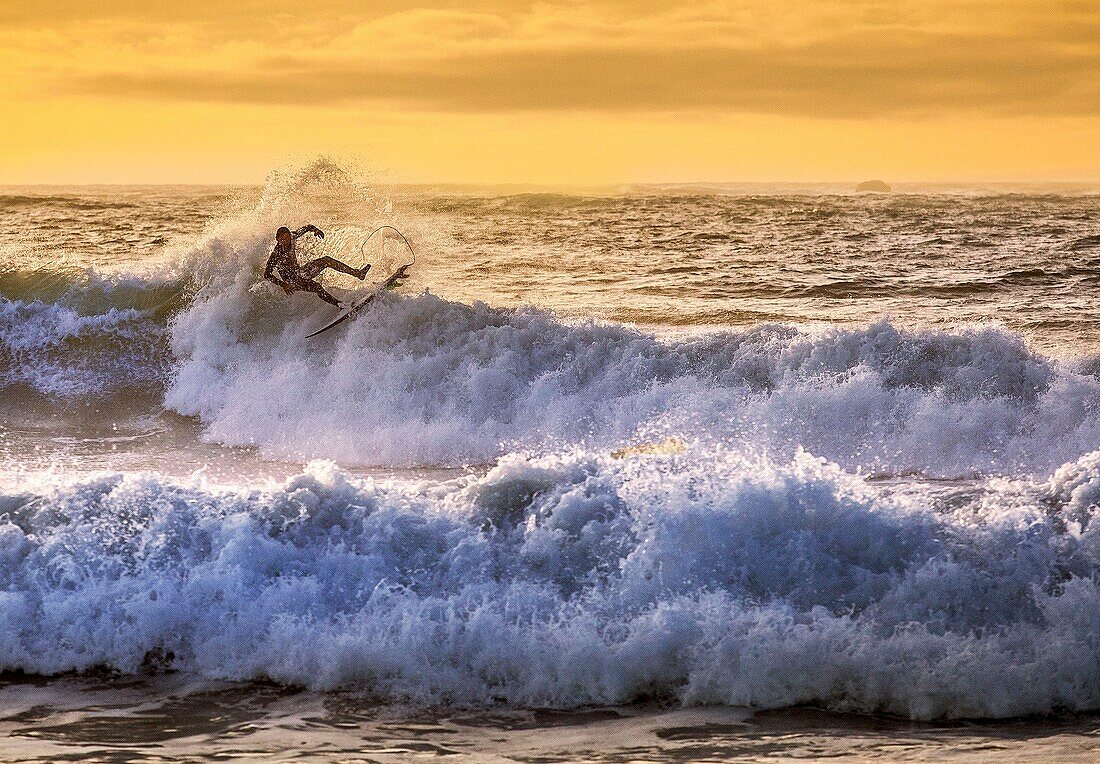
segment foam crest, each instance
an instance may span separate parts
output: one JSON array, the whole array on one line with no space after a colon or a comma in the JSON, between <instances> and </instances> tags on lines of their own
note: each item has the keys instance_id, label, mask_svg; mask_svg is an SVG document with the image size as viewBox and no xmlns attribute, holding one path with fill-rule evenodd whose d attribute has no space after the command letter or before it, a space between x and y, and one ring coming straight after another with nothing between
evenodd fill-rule
<instances>
[{"instance_id":1,"label":"foam crest","mask_svg":"<svg viewBox=\"0 0 1100 764\"><path fill-rule=\"evenodd\" d=\"M845 710L894 712L915 717L992 717L1100 708L1100 646L1094 637L1100 606L1094 522L1084 533L1065 524L1074 502L1050 501L1065 481L1060 473L1048 483L991 485L966 501L936 502L929 493L890 497L805 452L779 463L691 445L680 455L618 459L581 450L539 457L510 455L485 475L435 485L353 479L330 463L317 462L281 486L237 490L139 475L110 475L57 485L25 484L0 496L0 668L49 673L106 666L128 672L164 665L213 678L267 678L319 688L351 687L392 702L574 707L652 699L776 707L808 702ZM1077 468L1094 470L1095 454Z\"/></svg>"},{"instance_id":2,"label":"foam crest","mask_svg":"<svg viewBox=\"0 0 1100 764\"><path fill-rule=\"evenodd\" d=\"M410 299L385 294L368 313L339 331L308 342L305 337L328 313L307 295L287 302L250 294L243 277L219 291L207 293L171 326L178 369L165 397L169 408L202 418L208 439L232 445L254 445L272 456L294 459L325 457L367 464L460 464L487 461L515 448L551 448L574 443L612 447L626 439L688 433L791 455L799 444L846 466L893 472L916 470L952 475L998 470L1044 472L1091 449L1100 433L1100 421L1091 411L1100 382L1030 351L1019 336L994 328L907 332L884 321L863 329L801 330L779 324L668 340L621 325L564 321L544 311L461 304L425 294Z\"/></svg>"},{"instance_id":3,"label":"foam crest","mask_svg":"<svg viewBox=\"0 0 1100 764\"><path fill-rule=\"evenodd\" d=\"M102 394L128 388L160 385L166 370L163 351L164 327L137 310L112 308L103 313L84 315L69 307L54 304L0 300L0 390L18 384L41 393L64 397L77 397Z\"/></svg>"},{"instance_id":4,"label":"foam crest","mask_svg":"<svg viewBox=\"0 0 1100 764\"><path fill-rule=\"evenodd\" d=\"M1002 329L906 330L884 320L859 328L806 329L775 324L670 339L618 324L570 320L533 308L499 308L421 294L410 298L385 294L368 313L317 340L304 337L332 317L331 307L304 293L290 298L258 281L277 226L325 220L331 235L315 246L350 259L377 224L391 220L388 202L342 168L320 160L294 171L273 174L254 207L209 223L203 231L111 276L90 272L0 274L6 328L1 384L29 384L39 391L76 397L112 394L121 385L147 385L174 412L199 418L208 442L256 446L264 455L297 461L320 457L367 465L404 466L482 464L515 449L552 450L573 445L612 450L627 442L680 435L791 459L800 446L853 470L955 476L994 472L1039 475L1079 458L1100 443L1098 376L1030 351L1020 336ZM434 254L428 247L420 259L427 274Z\"/></svg>"}]
</instances>

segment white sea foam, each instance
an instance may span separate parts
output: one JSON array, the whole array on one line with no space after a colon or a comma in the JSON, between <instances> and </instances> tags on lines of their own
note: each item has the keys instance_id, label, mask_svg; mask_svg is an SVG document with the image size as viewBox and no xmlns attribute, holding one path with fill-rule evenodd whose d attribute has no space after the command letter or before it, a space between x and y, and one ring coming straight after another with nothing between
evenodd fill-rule
<instances>
[{"instance_id":1,"label":"white sea foam","mask_svg":"<svg viewBox=\"0 0 1100 764\"><path fill-rule=\"evenodd\" d=\"M19 384L41 393L70 398L97 394L130 386L142 386L160 383L164 370L162 343L165 330L138 310L113 308L100 313L83 315L71 307L51 303L2 300L0 304L0 389Z\"/></svg>"},{"instance_id":2,"label":"white sea foam","mask_svg":"<svg viewBox=\"0 0 1100 764\"><path fill-rule=\"evenodd\" d=\"M110 274L2 273L0 387L46 395L93 400L133 387L198 422L207 440L295 460L326 457L347 465L493 464L486 474L446 482L362 481L323 461L283 485L223 487L148 473L35 479L13 469L0 496L0 667L47 674L104 665L128 672L161 665L213 677L274 679L318 688L353 687L386 699L435 704L572 706L656 699L778 707L797 703L925 717L990 717L1100 708L1100 412L1100 379L1087 367L1047 358L1001 327L911 330L889 321L819 330L774 324L671 338L613 323L567 320L539 308L504 308L426 294L417 283L335 332L305 340L333 311L306 294L288 298L255 287L276 226L314 218L301 193L323 168L273 180L253 211L215 223L148 262ZM332 227L325 246L352 250L385 215L385 206L352 194L361 218ZM614 459L616 448L672 436L687 445L680 453ZM867 472L893 473L889 482L864 481ZM922 476L963 477L945 484L924 482ZM430 246L417 261L431 268Z\"/></svg>"},{"instance_id":3,"label":"white sea foam","mask_svg":"<svg viewBox=\"0 0 1100 764\"><path fill-rule=\"evenodd\" d=\"M177 356L176 373L165 397L169 408L202 419L208 439L232 445L256 445L266 454L293 459L324 457L365 464L461 464L489 460L511 449L582 443L604 447L657 432L695 435L790 454L800 445L849 467L891 471L917 470L950 475L996 470L1045 472L1092 449L1100 440L1100 422L1093 403L1100 399L1100 381L1029 351L1020 338L997 328L907 332L884 321L866 328L810 331L774 325L667 340L622 325L563 321L544 311L460 304L426 294L414 297L384 296L371 311L341 330L310 341L304 338L323 318L304 298L289 309L306 315L289 321L282 303L247 292L246 278L206 295L172 324L172 344Z\"/></svg>"},{"instance_id":4,"label":"white sea foam","mask_svg":"<svg viewBox=\"0 0 1100 764\"><path fill-rule=\"evenodd\" d=\"M330 463L318 462L282 486L231 490L149 476L111 475L49 486L29 483L0 497L0 668L49 673L107 665L130 673L152 663L212 677L273 679L317 688L350 687L390 700L432 704L505 704L566 707L663 698L689 703L777 707L800 703L928 717L990 717L1100 708L1100 526L1080 487L1100 481L1096 453L1062 470L1047 483L1003 483L936 506L926 494L893 499L805 452L784 464L691 445L683 454L622 459L581 450L539 457L509 456L483 477L424 484L354 480Z\"/></svg>"},{"instance_id":5,"label":"white sea foam","mask_svg":"<svg viewBox=\"0 0 1100 764\"><path fill-rule=\"evenodd\" d=\"M255 445L263 454L295 460L330 457L347 464L404 465L480 463L516 449L554 449L578 444L600 448L671 433L789 458L800 446L851 469L953 476L989 472L1044 474L1100 445L1100 379L1029 350L1020 337L1002 329L908 330L884 320L862 328L808 329L777 325L666 339L619 324L568 321L535 308L502 308L420 295L385 295L358 320L311 341L304 336L330 318L333 310L310 295L286 296L255 288L277 224L308 220L335 197L344 221L326 241L341 252L364 240L385 213L386 205L324 163L271 179L255 209L210 224L203 233L169 247L154 267L143 261L134 273L81 276L89 283L68 289L56 304L14 301L3 303L4 340L0 341L0 385L21 384L52 394L95 396L140 385L154 388L170 410L200 419L207 440L228 445ZM170 294L180 305L174 313L157 308Z\"/></svg>"}]
</instances>

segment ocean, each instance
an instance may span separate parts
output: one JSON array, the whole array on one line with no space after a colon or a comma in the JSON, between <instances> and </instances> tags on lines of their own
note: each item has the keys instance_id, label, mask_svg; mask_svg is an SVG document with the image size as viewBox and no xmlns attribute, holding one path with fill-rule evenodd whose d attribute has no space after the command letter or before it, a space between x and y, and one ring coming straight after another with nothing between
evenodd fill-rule
<instances>
[{"instance_id":1,"label":"ocean","mask_svg":"<svg viewBox=\"0 0 1100 764\"><path fill-rule=\"evenodd\" d=\"M487 761L720 761L791 757L1096 760L1100 736L1100 192L1072 187L899 186L892 194L854 194L849 186L633 186L554 193L504 188L405 186L362 180L326 164L272 174L263 187L2 187L0 202L0 757L19 761L321 757L398 762L449 755ZM287 297L260 278L277 226L324 228L326 239L301 238L300 257L331 255L382 276L406 255L398 239L369 233L382 224L398 227L417 251L412 278L350 323L308 340L337 310L306 293ZM326 274L331 291L351 298L364 286Z\"/></svg>"}]
</instances>

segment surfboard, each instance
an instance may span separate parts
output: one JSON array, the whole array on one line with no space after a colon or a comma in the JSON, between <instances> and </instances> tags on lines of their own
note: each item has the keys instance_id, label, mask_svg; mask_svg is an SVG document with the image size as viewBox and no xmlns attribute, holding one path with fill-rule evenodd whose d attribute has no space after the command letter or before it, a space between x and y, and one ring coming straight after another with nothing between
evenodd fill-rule
<instances>
[{"instance_id":1,"label":"surfboard","mask_svg":"<svg viewBox=\"0 0 1100 764\"><path fill-rule=\"evenodd\" d=\"M412 267L413 263L409 263L400 267L384 281L375 286L370 293L356 301L328 324L306 336L307 339L321 334L333 328L354 317L379 296L382 292L395 286L401 281L408 277L408 269Z\"/></svg>"}]
</instances>

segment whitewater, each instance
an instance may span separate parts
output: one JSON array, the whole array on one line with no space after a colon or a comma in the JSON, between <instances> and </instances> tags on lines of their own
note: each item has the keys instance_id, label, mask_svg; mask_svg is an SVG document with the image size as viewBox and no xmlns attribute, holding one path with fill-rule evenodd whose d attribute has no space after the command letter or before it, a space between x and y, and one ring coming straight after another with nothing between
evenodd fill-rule
<instances>
[{"instance_id":1,"label":"whitewater","mask_svg":"<svg viewBox=\"0 0 1100 764\"><path fill-rule=\"evenodd\" d=\"M580 709L658 703L664 708L801 706L914 719L994 719L1100 710L1100 373L1091 296L1100 273L1096 194L916 188L893 196L858 196L833 189L629 188L582 195L376 186L323 164L273 175L263 189L5 189L0 197L6 259L0 290L0 670L48 678L89 671L300 687L418 709ZM309 252L383 264L392 244L363 243L377 224L398 225L419 250L414 278L346 327L306 341L333 311L307 294L288 298L258 282L276 227L314 222L330 234Z\"/></svg>"}]
</instances>

